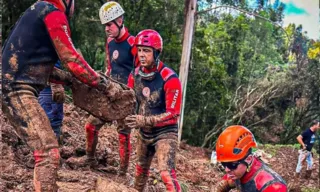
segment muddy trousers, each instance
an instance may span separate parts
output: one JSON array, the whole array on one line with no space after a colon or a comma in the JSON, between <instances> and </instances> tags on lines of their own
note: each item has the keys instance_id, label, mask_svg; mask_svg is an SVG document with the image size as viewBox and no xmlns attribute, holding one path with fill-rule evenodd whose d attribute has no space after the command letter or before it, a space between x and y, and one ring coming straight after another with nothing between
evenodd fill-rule
<instances>
[{"instance_id":1,"label":"muddy trousers","mask_svg":"<svg viewBox=\"0 0 320 192\"><path fill-rule=\"evenodd\" d=\"M150 166L154 155L156 155L158 160L158 164L160 172L161 178L166 187L166 191L171 192L180 192L181 190L180 186L177 179L175 169L175 158L177 147L177 136L167 133L152 139L147 139L139 134L137 146L137 153L138 157L137 161L135 177L135 181L134 185L135 189L141 192L143 191L147 182L149 173Z\"/></svg>"},{"instance_id":2,"label":"muddy trousers","mask_svg":"<svg viewBox=\"0 0 320 192\"><path fill-rule=\"evenodd\" d=\"M10 91L6 90L3 90L3 111L13 126L20 138L27 143L32 150L35 158L34 177L33 183L36 192L53 192L57 191L56 178L57 180L57 170L59 166L60 157L57 140L51 127L50 122L45 112L38 102L36 89L28 85L15 85L14 87L10 87Z\"/></svg>"},{"instance_id":3,"label":"muddy trousers","mask_svg":"<svg viewBox=\"0 0 320 192\"><path fill-rule=\"evenodd\" d=\"M98 141L98 136L100 128L106 123L105 121L101 120L100 119L93 116L90 116L87 121L86 126L85 124L86 138L86 151L88 158L94 159L95 157L95 153ZM126 173L129 165L129 162L131 151L130 135L131 131L130 129L125 129L121 128L124 126L118 126L119 140L119 145L120 167L120 173Z\"/></svg>"},{"instance_id":4,"label":"muddy trousers","mask_svg":"<svg viewBox=\"0 0 320 192\"><path fill-rule=\"evenodd\" d=\"M311 152L306 150L299 150L299 154L298 161L296 169L296 173L300 173L301 169L302 169L302 165L304 161L307 161L307 170L312 170L313 162L313 160Z\"/></svg>"},{"instance_id":5,"label":"muddy trousers","mask_svg":"<svg viewBox=\"0 0 320 192\"><path fill-rule=\"evenodd\" d=\"M52 92L50 87L46 87L45 89L41 91L39 95L38 100L40 104L45 111L50 121L52 127L55 134L59 141L59 139L61 134L61 130L64 113L63 115L63 103L57 103L52 100Z\"/></svg>"}]
</instances>

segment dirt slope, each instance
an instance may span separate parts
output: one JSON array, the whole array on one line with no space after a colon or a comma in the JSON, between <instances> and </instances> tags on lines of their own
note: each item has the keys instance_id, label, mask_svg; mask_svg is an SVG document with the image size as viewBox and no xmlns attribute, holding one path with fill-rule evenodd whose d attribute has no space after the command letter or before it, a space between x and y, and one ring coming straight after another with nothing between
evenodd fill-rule
<instances>
[{"instance_id":1,"label":"dirt slope","mask_svg":"<svg viewBox=\"0 0 320 192\"><path fill-rule=\"evenodd\" d=\"M135 191L132 187L136 155L133 150L128 176L117 176L117 170L119 159L117 150L118 146L117 133L115 129L111 126L106 126L100 131L99 138L99 143L97 149L97 155L99 162L99 167L95 169L91 169L87 167L80 167L77 165L68 163L68 159L74 157L79 157L85 154L85 147L84 124L88 114L70 104L65 104L65 116L63 130L63 141L61 147L61 167L58 172L59 176L58 181L60 192L80 192L84 191L97 192L103 191L118 192ZM0 191L20 192L33 191L32 183L33 167L33 157L28 147L17 138L13 131L11 126L6 123L2 114L0 114L1 139L0 144L1 157L0 162L1 177L0 178ZM177 159L177 175L184 191L197 192L204 191L213 191L213 187L223 174L219 167L210 164L210 151L205 149L190 146L182 143L178 152ZM313 173L312 179L308 182L303 179L294 186L293 179L293 174L295 169L297 157L297 150L290 147L282 147L276 149L276 153L272 149L266 148L266 152L275 153L275 156L267 159L272 167L293 187L290 191L301 191L301 186L304 186L316 189L319 185L319 169L317 168ZM165 191L164 185L161 181L157 167L157 162L154 158L148 183L148 187L146 191L155 192ZM133 132L132 137L133 148L135 148L136 140L136 132ZM319 160L315 159L315 167L319 167Z\"/></svg>"}]
</instances>

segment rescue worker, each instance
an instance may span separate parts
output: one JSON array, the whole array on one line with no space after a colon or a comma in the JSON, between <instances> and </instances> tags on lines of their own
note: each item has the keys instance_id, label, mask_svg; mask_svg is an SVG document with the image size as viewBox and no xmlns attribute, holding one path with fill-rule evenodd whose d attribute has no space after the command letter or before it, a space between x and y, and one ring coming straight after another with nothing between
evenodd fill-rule
<instances>
[{"instance_id":1,"label":"rescue worker","mask_svg":"<svg viewBox=\"0 0 320 192\"><path fill-rule=\"evenodd\" d=\"M134 36L130 35L127 28L124 27L124 10L117 2L111 1L106 3L100 8L99 13L101 23L105 26L105 30L108 36L106 44L106 54L107 66L106 75L123 84L127 84L129 74L134 68L134 57L136 53L133 47L134 41ZM88 164L92 167L96 167L97 163L95 155L96 148L98 141L99 130L106 122L90 115L85 125L86 139L86 156L75 160L69 160L74 161L78 164L84 165ZM119 139L119 151L120 163L119 174L123 175L127 172L131 150L130 136L131 130L124 127L122 122L116 122Z\"/></svg>"},{"instance_id":2,"label":"rescue worker","mask_svg":"<svg viewBox=\"0 0 320 192\"><path fill-rule=\"evenodd\" d=\"M161 177L166 187L166 191L181 191L177 178L175 168L175 160L178 138L178 119L180 115L181 97L182 92L180 80L175 72L164 64L159 58L163 48L163 44L162 39L158 32L150 29L147 29L140 32L136 37L135 42L135 46L137 46L138 56L140 67L137 67L129 77L128 86L135 90L138 106L138 114L126 117L125 122L126 126L132 129L138 128L139 132L137 146L137 160L134 187L139 191L143 191L148 179L149 169L154 155L156 154L157 158Z\"/></svg>"},{"instance_id":3,"label":"rescue worker","mask_svg":"<svg viewBox=\"0 0 320 192\"><path fill-rule=\"evenodd\" d=\"M301 146L301 149L299 150L299 154L297 166L296 168L295 179L298 180L300 176L300 173L302 168L302 164L305 160L307 163L307 169L306 173L305 178L308 179L311 177L312 171L313 161L312 152L311 152L316 139L316 131L320 129L320 124L318 120L314 120L311 127L306 129L304 132L297 137L297 140Z\"/></svg>"},{"instance_id":4,"label":"rescue worker","mask_svg":"<svg viewBox=\"0 0 320 192\"><path fill-rule=\"evenodd\" d=\"M63 77L58 75L58 69L53 67L59 58L64 67L73 74L73 76L82 82L103 91L108 95L108 85L106 80L98 75L78 53L75 49L71 39L68 17L72 16L74 9L74 0L43 0L36 2L27 9L16 23L4 45L2 52L2 84L3 98L2 107L5 114L9 119L19 135L31 148L33 152L35 161L34 174L33 180L35 191L51 192L57 190L56 180L60 157L57 140L50 124L50 122L45 112L38 102L37 98L39 93L47 84L50 77L53 77L52 82L63 83L58 81Z\"/></svg>"},{"instance_id":5,"label":"rescue worker","mask_svg":"<svg viewBox=\"0 0 320 192\"><path fill-rule=\"evenodd\" d=\"M64 113L63 115L63 105L65 98L64 88L62 84L50 83L50 85L45 88L40 92L39 97L38 99L41 106L45 111L50 121L51 126L58 140L59 143L60 141L61 130ZM59 60L54 66L61 69L61 65Z\"/></svg>"},{"instance_id":6,"label":"rescue worker","mask_svg":"<svg viewBox=\"0 0 320 192\"><path fill-rule=\"evenodd\" d=\"M245 127L238 125L234 125L225 129L218 138L216 145L217 160L224 166L226 173L216 187L215 192L225 192L229 191L233 188L237 188L241 191L246 192L283 192L287 192L287 186L284 180L275 172L262 162L262 161L252 154L252 148L258 147L253 134Z\"/></svg>"}]
</instances>

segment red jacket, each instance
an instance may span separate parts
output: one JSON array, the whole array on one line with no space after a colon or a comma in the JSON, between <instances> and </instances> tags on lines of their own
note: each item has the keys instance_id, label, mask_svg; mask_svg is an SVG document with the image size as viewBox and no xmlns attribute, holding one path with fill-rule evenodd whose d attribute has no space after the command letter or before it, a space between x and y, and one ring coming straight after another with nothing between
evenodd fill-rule
<instances>
[{"instance_id":1,"label":"red jacket","mask_svg":"<svg viewBox=\"0 0 320 192\"><path fill-rule=\"evenodd\" d=\"M240 188L242 192L287 192L287 186L284 180L275 172L255 157L254 158L250 171L244 175L245 176L240 179L240 181L234 181L236 186ZM227 175L226 175L222 178L225 180L229 180Z\"/></svg>"},{"instance_id":2,"label":"red jacket","mask_svg":"<svg viewBox=\"0 0 320 192\"><path fill-rule=\"evenodd\" d=\"M138 113L141 115L150 116L154 116L156 115L160 117L155 127L159 128L169 126L174 126L177 131L177 124L180 113L180 109L182 100L182 90L180 80L175 72L160 61L158 67L153 69L154 70L148 71L142 67L136 67L134 74L131 73L128 80L128 86L134 89L136 93L138 106L139 106ZM153 80L144 80L139 74L139 70L143 70L145 74L154 71L156 72L155 76Z\"/></svg>"},{"instance_id":3,"label":"red jacket","mask_svg":"<svg viewBox=\"0 0 320 192\"><path fill-rule=\"evenodd\" d=\"M84 59L76 50L72 42L68 20L65 11L65 9L60 0L48 0L46 1L38 1L26 10L19 20L18 20L5 43L3 50L3 55L2 59L4 79L5 89L7 89L10 84L20 83L32 85L40 89L45 87L54 68L55 64L59 58L63 66L67 69L77 78L81 81L91 86L97 86L100 80L98 75L88 64Z\"/></svg>"}]
</instances>

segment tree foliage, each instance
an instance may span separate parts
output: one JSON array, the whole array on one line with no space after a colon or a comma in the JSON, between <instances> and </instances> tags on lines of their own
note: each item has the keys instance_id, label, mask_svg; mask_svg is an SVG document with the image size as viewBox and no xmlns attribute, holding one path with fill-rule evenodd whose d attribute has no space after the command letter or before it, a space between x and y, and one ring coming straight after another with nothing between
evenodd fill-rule
<instances>
[{"instance_id":1,"label":"tree foliage","mask_svg":"<svg viewBox=\"0 0 320 192\"><path fill-rule=\"evenodd\" d=\"M198 0L198 10L208 8L215 4L225 4L237 7L265 18L272 22L227 8L219 9L197 15L192 51L192 56L186 96L184 122L183 139L192 144L212 147L219 133L227 126L233 124L243 124L252 130L260 142L267 142L288 143L295 142L295 137L304 129L308 127L312 119L319 118L320 92L319 88L320 46L319 41L310 40L303 31L303 26L298 26L291 24L283 29L279 27L283 22L285 5L278 1L271 5L269 1L262 0L256 1L255 6L248 6L247 1L209 0ZM164 43L164 49L161 59L178 72L182 48L184 20L184 11L185 1L179 0L132 0L128 1L119 0L125 11L125 25L129 30L131 34L135 35L142 29L151 28L157 30L162 36ZM105 31L99 20L98 13L100 6L107 1L101 0L76 0L75 15L70 21L72 37L76 47L80 49L90 65L97 70L104 70ZM11 28L18 19L21 13L31 5L36 0L4 0L2 10L2 36L5 41Z\"/></svg>"}]
</instances>

